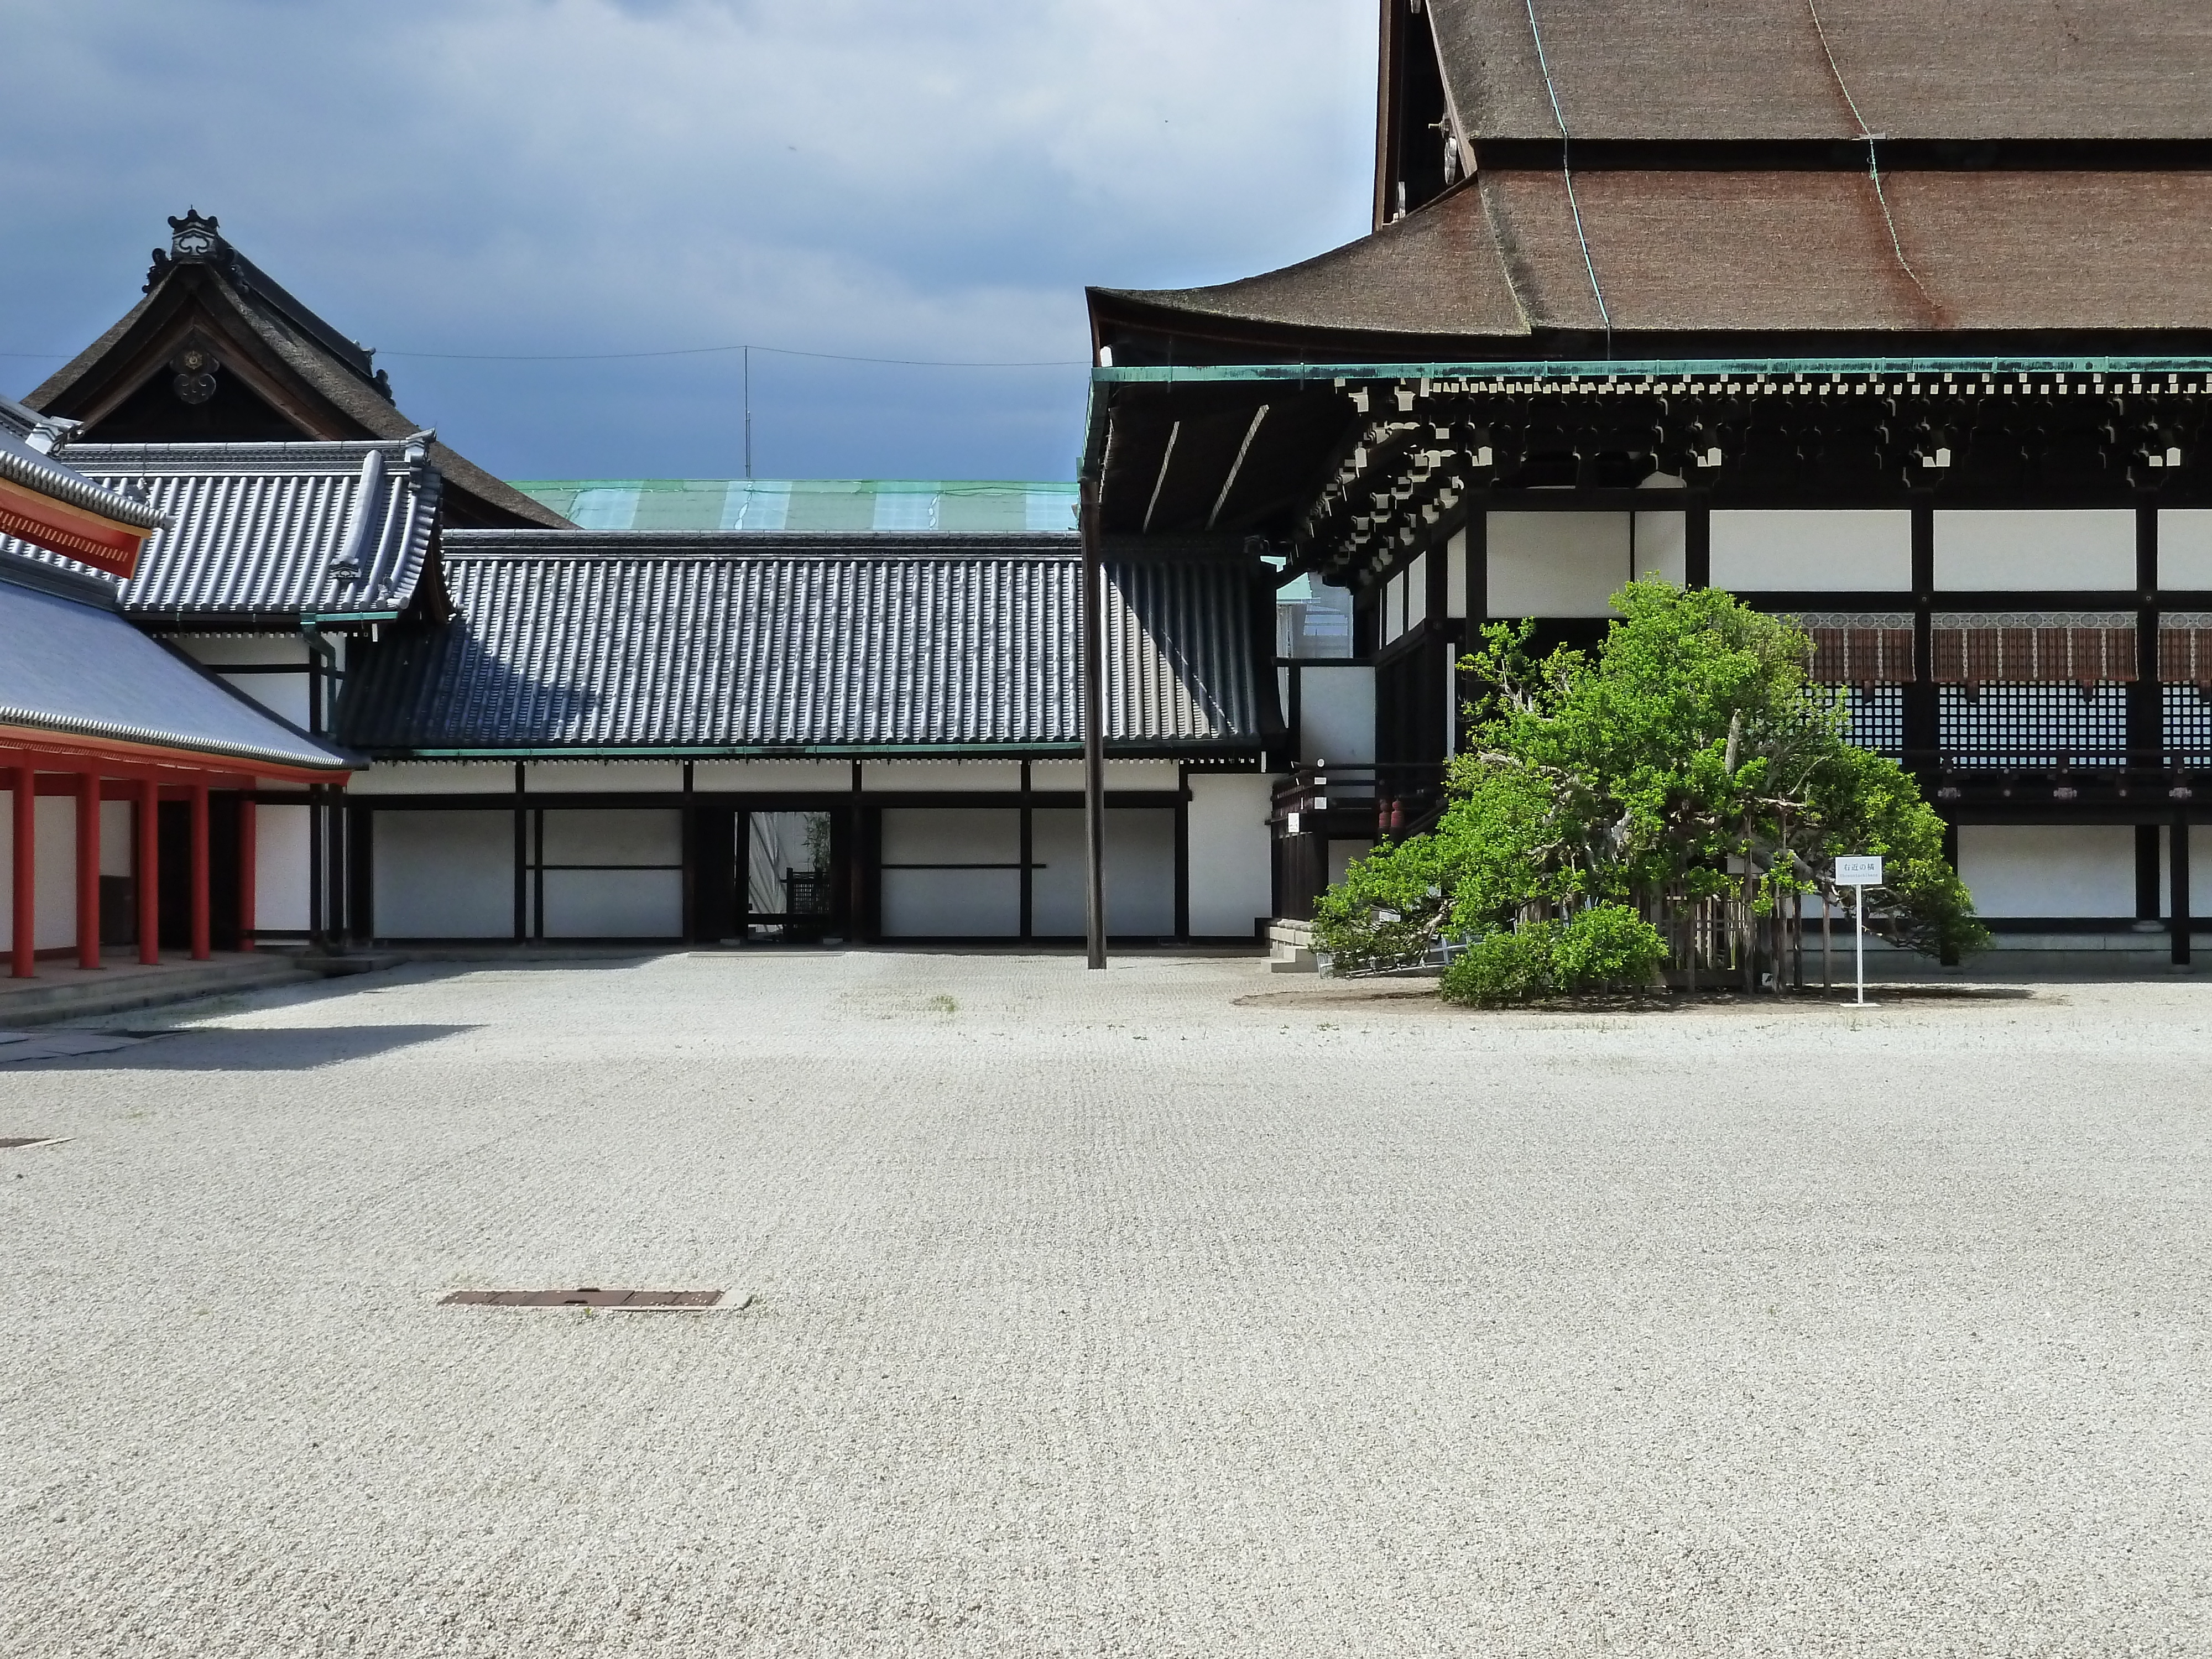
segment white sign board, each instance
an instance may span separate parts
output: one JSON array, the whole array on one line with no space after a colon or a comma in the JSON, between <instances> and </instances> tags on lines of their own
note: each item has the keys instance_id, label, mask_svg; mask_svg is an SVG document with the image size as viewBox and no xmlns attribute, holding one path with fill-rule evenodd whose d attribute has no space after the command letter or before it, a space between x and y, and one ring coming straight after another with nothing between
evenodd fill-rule
<instances>
[{"instance_id":1,"label":"white sign board","mask_svg":"<svg viewBox=\"0 0 2212 1659\"><path fill-rule=\"evenodd\" d=\"M1859 896L1856 909L1856 952L1857 966L1857 1003L1864 1005L1864 889L1882 884L1884 878L1883 860L1879 856L1838 856L1835 860L1835 880L1838 885L1856 888Z\"/></svg>"}]
</instances>

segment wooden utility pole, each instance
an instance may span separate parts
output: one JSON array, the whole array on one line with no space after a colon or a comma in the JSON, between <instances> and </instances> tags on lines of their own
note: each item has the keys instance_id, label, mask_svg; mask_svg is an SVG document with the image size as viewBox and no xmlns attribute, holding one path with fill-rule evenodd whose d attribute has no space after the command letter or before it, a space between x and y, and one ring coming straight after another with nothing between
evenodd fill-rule
<instances>
[{"instance_id":1,"label":"wooden utility pole","mask_svg":"<svg viewBox=\"0 0 2212 1659\"><path fill-rule=\"evenodd\" d=\"M1087 476L1081 481L1081 720L1084 745L1086 848L1086 938L1089 969L1102 970L1106 968L1106 925L1103 869L1104 830L1103 775L1103 565L1100 545L1097 480Z\"/></svg>"}]
</instances>

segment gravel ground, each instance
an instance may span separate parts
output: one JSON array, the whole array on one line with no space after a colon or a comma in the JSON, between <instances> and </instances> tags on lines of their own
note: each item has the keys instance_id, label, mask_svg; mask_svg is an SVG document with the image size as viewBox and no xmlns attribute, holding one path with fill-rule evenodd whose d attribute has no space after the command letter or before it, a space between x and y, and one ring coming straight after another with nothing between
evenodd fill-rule
<instances>
[{"instance_id":1,"label":"gravel ground","mask_svg":"<svg viewBox=\"0 0 2212 1659\"><path fill-rule=\"evenodd\" d=\"M1833 1006L1486 1016L1442 1010L1407 987L1271 980L1253 962L1152 957L1088 976L1073 958L821 953L404 970L214 1011L194 1027L115 1051L0 1065L0 1134L71 1137L0 1158L0 1647L8 1655L1342 1655L2194 1654L2212 1650L2211 987L2181 980ZM455 1287L725 1287L743 1310L648 1316L437 1306Z\"/></svg>"}]
</instances>

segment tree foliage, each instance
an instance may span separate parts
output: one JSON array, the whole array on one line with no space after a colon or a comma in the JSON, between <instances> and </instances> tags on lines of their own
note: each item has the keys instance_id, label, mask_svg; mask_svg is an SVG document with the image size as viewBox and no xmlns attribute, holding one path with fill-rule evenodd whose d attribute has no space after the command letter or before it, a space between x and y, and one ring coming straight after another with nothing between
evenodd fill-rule
<instances>
[{"instance_id":1,"label":"tree foliage","mask_svg":"<svg viewBox=\"0 0 2212 1659\"><path fill-rule=\"evenodd\" d=\"M1447 805L1434 831L1382 847L1355 864L1316 908L1315 940L1344 969L1415 959L1443 937L1471 940L1613 904L1668 928L1694 912L1724 917L1745 971L1760 950L1761 928L1808 893L1842 905L1830 873L1840 854L1881 854L1888 884L1869 894L1869 922L1898 943L1949 960L1986 942L1965 888L1943 857L1943 826L1899 765L1850 744L1841 699L1809 681L1810 638L1784 621L1751 611L1726 593L1644 580L1613 596L1618 618L1595 653L1563 648L1539 659L1529 653L1534 624L1492 624L1462 667L1482 691L1466 710L1469 740L1447 777Z\"/></svg>"}]
</instances>

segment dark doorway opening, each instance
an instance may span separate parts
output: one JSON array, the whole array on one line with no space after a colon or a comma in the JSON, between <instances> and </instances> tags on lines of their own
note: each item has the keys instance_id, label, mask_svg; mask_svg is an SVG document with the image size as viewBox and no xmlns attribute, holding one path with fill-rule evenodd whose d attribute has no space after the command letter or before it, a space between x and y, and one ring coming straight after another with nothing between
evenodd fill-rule
<instances>
[{"instance_id":1,"label":"dark doorway opening","mask_svg":"<svg viewBox=\"0 0 2212 1659\"><path fill-rule=\"evenodd\" d=\"M191 945L191 877L190 804L180 800L159 803L157 823L159 943L163 951L188 951ZM240 798L233 793L210 796L210 948L218 951L236 951L240 943Z\"/></svg>"}]
</instances>

